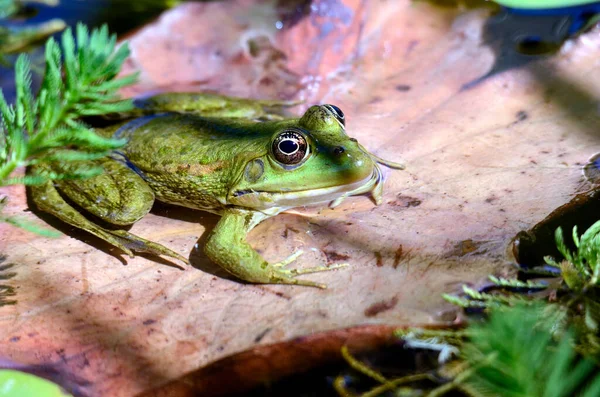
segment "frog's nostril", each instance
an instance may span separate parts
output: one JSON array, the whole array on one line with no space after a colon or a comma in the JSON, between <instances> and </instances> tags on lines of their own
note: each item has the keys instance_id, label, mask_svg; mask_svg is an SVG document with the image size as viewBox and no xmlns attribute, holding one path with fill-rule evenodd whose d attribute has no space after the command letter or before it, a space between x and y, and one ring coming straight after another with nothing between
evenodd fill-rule
<instances>
[{"instance_id":1,"label":"frog's nostril","mask_svg":"<svg viewBox=\"0 0 600 397\"><path fill-rule=\"evenodd\" d=\"M343 146L339 146L335 148L334 147L333 153L336 155L340 155L345 152L345 148Z\"/></svg>"}]
</instances>

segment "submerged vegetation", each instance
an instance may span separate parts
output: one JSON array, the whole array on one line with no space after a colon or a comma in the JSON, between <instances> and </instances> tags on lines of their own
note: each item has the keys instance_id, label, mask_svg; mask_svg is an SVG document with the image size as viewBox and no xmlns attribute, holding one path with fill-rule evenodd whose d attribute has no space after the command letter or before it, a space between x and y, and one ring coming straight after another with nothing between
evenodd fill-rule
<instances>
[{"instance_id":1,"label":"submerged vegetation","mask_svg":"<svg viewBox=\"0 0 600 397\"><path fill-rule=\"evenodd\" d=\"M392 378L388 378L350 355L346 350L342 352L351 367L379 384L359 396L364 397L380 396L387 391L395 391L396 395L437 397L452 391L460 391L464 395L482 397L502 396L513 397L566 397L575 395L590 397L600 395L600 375L593 359L578 357L573 345L572 332L566 332L556 341L552 322L548 317L548 311L554 311L553 305L545 306L539 302L531 305L519 305L513 308L493 308L488 319L458 331L443 331L412 329L398 331L397 336L403 339L407 348L429 349L439 353L440 366L429 371ZM344 397L357 396L346 385L345 377L338 377L334 383L339 395ZM444 351L452 351L452 355L445 355Z\"/></svg>"},{"instance_id":2,"label":"submerged vegetation","mask_svg":"<svg viewBox=\"0 0 600 397\"><path fill-rule=\"evenodd\" d=\"M117 94L119 88L134 83L137 75L116 78L129 51L126 43L117 48L115 35L109 35L106 25L89 33L86 26L79 24L74 35L69 28L62 35L62 49L54 39L49 39L45 48L45 74L39 91L35 97L31 89L31 68L26 54L19 56L15 68L16 99L14 105L9 105L0 91L0 109L2 121L0 128L0 186L17 184L34 185L43 183L49 180L90 177L102 171L97 168L79 167L69 174L30 174L23 176L14 176L15 170L40 163L57 161L64 162L101 158L125 143L121 140L104 138L98 135L87 125L79 119L84 116L94 116L130 110L133 106L131 100L121 100ZM0 220L38 232L44 232L41 228L19 218L2 216L0 212ZM6 197L0 204L0 209L6 204Z\"/></svg>"},{"instance_id":3,"label":"submerged vegetation","mask_svg":"<svg viewBox=\"0 0 600 397\"><path fill-rule=\"evenodd\" d=\"M579 237L577 227L573 227L572 236L574 251L569 248L561 227L557 228L555 235L555 244L564 258L560 261L550 257L545 257L546 266L530 268L521 276L532 277L544 277L539 281L508 280L490 277L495 289L489 292L482 292L463 287L464 297L444 295L445 299L466 309L486 309L503 306L513 306L518 303L531 304L538 302L535 298L544 298L546 302L556 304L563 321L555 320L555 332L559 332L567 324L572 324L578 336L578 350L586 354L600 356L600 281L600 221L597 221Z\"/></svg>"},{"instance_id":4,"label":"submerged vegetation","mask_svg":"<svg viewBox=\"0 0 600 397\"><path fill-rule=\"evenodd\" d=\"M26 8L26 3L33 2L44 4L48 6L56 6L59 0L0 0L0 64L9 64L4 55L22 52L53 34L61 31L65 29L66 23L60 19L54 19L35 24L29 23L24 25L18 21L27 15Z\"/></svg>"},{"instance_id":5,"label":"submerged vegetation","mask_svg":"<svg viewBox=\"0 0 600 397\"><path fill-rule=\"evenodd\" d=\"M490 276L491 285L480 291L464 286L462 296L444 295L446 300L462 307L469 313L476 314L466 328L451 330L404 329L396 331L405 348L435 354L439 364L415 371L408 371L401 376L388 377L353 356L344 348L342 354L354 371L355 376L337 376L334 386L339 395L345 397L367 397L383 395L387 392L403 396L441 396L452 390L468 396L483 397L499 396L522 397L530 396L565 397L575 395L589 397L600 395L600 338L599 334L600 312L599 291L600 265L600 220L579 236L576 226L572 233L574 250L570 249L561 228L556 229L555 242L564 259L545 258L546 265L521 272L521 279L504 279ZM361 395L353 391L353 384L360 378L367 378L375 385Z\"/></svg>"}]
</instances>

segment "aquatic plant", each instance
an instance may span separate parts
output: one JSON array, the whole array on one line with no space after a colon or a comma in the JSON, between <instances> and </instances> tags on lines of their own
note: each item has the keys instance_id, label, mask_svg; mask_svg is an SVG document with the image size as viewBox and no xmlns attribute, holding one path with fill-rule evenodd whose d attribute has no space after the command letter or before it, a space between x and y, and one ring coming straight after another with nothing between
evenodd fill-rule
<instances>
[{"instance_id":1,"label":"aquatic plant","mask_svg":"<svg viewBox=\"0 0 600 397\"><path fill-rule=\"evenodd\" d=\"M492 396L523 397L529 396L552 397L572 396L576 394L583 397L592 397L600 394L600 376L596 363L588 358L579 358L573 346L573 336L571 331L564 332L557 343L554 337L554 323L548 316L548 312L561 311L556 307L547 307L539 302L534 305L524 306L520 305L513 308L493 311L487 321L469 326L469 339L461 349L462 357L472 370L472 374L466 378L465 384L470 392L482 397Z\"/></svg>"},{"instance_id":2,"label":"aquatic plant","mask_svg":"<svg viewBox=\"0 0 600 397\"><path fill-rule=\"evenodd\" d=\"M16 276L15 272L9 271L14 267L13 263L4 264L7 258L5 255L0 254L0 307L8 305L12 305L16 304L16 300L13 299L16 294L16 292L14 287L5 282Z\"/></svg>"},{"instance_id":3,"label":"aquatic plant","mask_svg":"<svg viewBox=\"0 0 600 397\"><path fill-rule=\"evenodd\" d=\"M376 385L362 394L356 394L347 386L348 376L337 376L333 386L341 397L369 397L381 395L392 390L396 395L438 397L454 390L466 395L477 397L505 396L512 397L538 396L543 397L565 397L575 395L590 397L600 395L600 373L597 365L592 359L579 356L573 346L574 334L570 331L564 332L559 340L555 339L554 322L547 317L562 311L558 305L544 305L539 300L536 304L498 307L491 309L489 317L485 321L475 322L462 330L440 330L408 329L398 330L395 335L403 340L406 348L439 352L440 366L432 370L406 374L402 376L390 378L351 355L345 347L342 351L343 357L357 373L374 381Z\"/></svg>"},{"instance_id":4,"label":"aquatic plant","mask_svg":"<svg viewBox=\"0 0 600 397\"><path fill-rule=\"evenodd\" d=\"M16 101L9 106L0 89L0 110L1 114L0 137L0 186L18 184L33 185L52 180L71 178L86 178L102 172L101 168L77 167L69 174L40 173L21 176L11 176L16 169L45 162L62 162L86 160L104 157L111 150L122 146L125 142L121 140L104 138L98 135L87 125L79 119L84 116L94 116L127 111L133 108L131 100L121 100L117 94L119 89L136 81L137 75L116 78L124 61L129 54L127 44L116 47L116 35L109 35L106 25L90 33L84 25L78 24L74 38L70 28L64 32L61 39L62 49L54 39L48 39L45 49L45 74L36 98L31 91L31 67L26 55L19 56L15 66ZM13 217L5 217L0 214L0 220L40 232L40 228Z\"/></svg>"},{"instance_id":5,"label":"aquatic plant","mask_svg":"<svg viewBox=\"0 0 600 397\"><path fill-rule=\"evenodd\" d=\"M397 330L395 335L403 340L405 348L437 354L439 364L437 368L405 374L399 377L389 378L354 357L345 349L341 354L354 370L377 384L359 397L375 396L390 390L399 395L425 395L430 397L441 396L451 390L457 390L466 395L478 397L499 396L546 396L558 397L576 395L587 397L600 395L600 372L597 367L600 360L600 284L600 220L579 236L576 226L572 232L574 251L570 250L560 227L555 232L556 247L564 259L559 261L545 256L545 265L521 272L529 277L537 274L542 280L506 279L489 275L490 285L480 291L463 285L463 296L443 295L446 300L471 312L484 314L464 329L431 330L415 328ZM349 378L339 376L333 384L340 396L355 396L347 384Z\"/></svg>"},{"instance_id":6,"label":"aquatic plant","mask_svg":"<svg viewBox=\"0 0 600 397\"><path fill-rule=\"evenodd\" d=\"M484 309L506 305L511 306L522 303L533 302L530 298L514 292L543 290L549 288L549 283L529 280L525 281L521 281L517 279L509 279L501 278L491 275L487 277L497 289L493 292L484 292L473 289L465 285L462 287L464 295L460 296L445 294L442 295L445 300L451 303L466 309Z\"/></svg>"},{"instance_id":7,"label":"aquatic plant","mask_svg":"<svg viewBox=\"0 0 600 397\"><path fill-rule=\"evenodd\" d=\"M558 227L555 233L555 241L558 249L565 259L558 263L552 258L548 256L544 258L547 264L560 270L563 279L570 290L580 293L592 288L597 288L599 285L600 271L600 220L585 231L581 237L578 236L577 226L573 227L572 236L576 249L573 253L567 246L564 239L562 228Z\"/></svg>"},{"instance_id":8,"label":"aquatic plant","mask_svg":"<svg viewBox=\"0 0 600 397\"><path fill-rule=\"evenodd\" d=\"M22 20L27 13L23 12L27 3L32 2L44 4L47 6L56 6L59 0L0 0L0 64L8 67L11 63L3 56L6 54L13 54L26 51L53 34L61 31L65 29L66 23L60 19L53 19L37 23L29 21L24 24Z\"/></svg>"},{"instance_id":9,"label":"aquatic plant","mask_svg":"<svg viewBox=\"0 0 600 397\"><path fill-rule=\"evenodd\" d=\"M564 260L558 261L548 256L544 258L546 267L537 267L527 270L527 277L536 274L546 279L541 281L509 279L505 279L489 276L495 288L487 288L487 291L479 291L463 286L464 296L444 295L445 300L467 309L486 309L502 306L513 306L517 304L533 304L541 298L548 298L564 308L569 317L568 323L574 325L577 335L578 349L594 355L600 354L600 338L598 334L600 325L600 220L588 228L582 236L578 235L577 227L573 228L572 237L575 250L571 251L566 243L561 226L557 228L555 234L556 245ZM560 324L556 324L556 331L560 331Z\"/></svg>"}]
</instances>

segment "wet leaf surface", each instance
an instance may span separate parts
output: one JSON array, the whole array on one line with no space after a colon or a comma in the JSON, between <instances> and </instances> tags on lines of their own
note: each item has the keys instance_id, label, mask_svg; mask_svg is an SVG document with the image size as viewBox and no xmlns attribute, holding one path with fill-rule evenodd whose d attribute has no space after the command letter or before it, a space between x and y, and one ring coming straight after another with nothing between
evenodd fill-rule
<instances>
[{"instance_id":1,"label":"wet leaf surface","mask_svg":"<svg viewBox=\"0 0 600 397\"><path fill-rule=\"evenodd\" d=\"M16 287L18 304L0 308L2 356L17 362L36 364L61 363L61 369L89 382L80 392L92 395L126 396L146 391L223 357L261 345L364 324L395 326L449 324L456 318L440 294L458 291L462 282L481 286L488 274L505 275L512 271L510 242L519 231L529 229L557 208L591 187L582 179L581 166L599 149L597 99L600 92L597 63L600 40L596 30L568 43L553 57L496 75L466 90L461 87L487 73L494 63L494 52L482 43L482 29L488 11L460 12L408 2L315 1L315 9L302 19L290 9L274 9L267 3L247 1L181 5L131 37L130 71L140 69L142 82L127 95L163 90L210 90L232 95L305 100L294 111L298 114L313 103L334 103L346 113L348 132L374 153L387 159L406 161L407 171L388 170L383 204L376 207L365 197L350 198L337 208L302 209L266 220L251 233L248 240L270 261L280 260L299 247L306 251L296 266L348 262L350 267L306 277L329 285L325 291L302 287L249 285L230 278L195 248L219 219L207 213L162 205L131 228L131 232L163 244L190 258L193 268L145 257L129 258L81 232L44 218L67 235L50 240L0 224L0 250L14 266L16 276L4 282ZM5 213L20 214L28 208L23 188L2 188L11 198Z\"/></svg>"}]
</instances>

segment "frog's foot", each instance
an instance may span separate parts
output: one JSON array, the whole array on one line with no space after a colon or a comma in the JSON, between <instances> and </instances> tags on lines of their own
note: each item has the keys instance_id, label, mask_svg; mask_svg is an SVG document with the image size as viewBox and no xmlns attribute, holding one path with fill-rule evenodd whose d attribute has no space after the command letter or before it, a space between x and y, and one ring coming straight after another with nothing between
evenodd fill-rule
<instances>
[{"instance_id":1,"label":"frog's foot","mask_svg":"<svg viewBox=\"0 0 600 397\"><path fill-rule=\"evenodd\" d=\"M347 263L331 265L332 266L321 266L299 269L285 269L285 267L296 260L300 256L303 254L303 250L298 250L282 261L274 264L270 264L272 277L277 280L276 283L310 286L325 289L327 285L307 280L296 279L295 277L300 275L321 272L328 271L340 268L347 267Z\"/></svg>"},{"instance_id":2,"label":"frog's foot","mask_svg":"<svg viewBox=\"0 0 600 397\"><path fill-rule=\"evenodd\" d=\"M132 258L135 256L133 252L145 253L158 256L164 255L181 261L189 265L189 261L184 257L160 244L145 239L130 233L124 230L113 230L105 229L90 222L90 224L84 229L109 243L119 249Z\"/></svg>"},{"instance_id":3,"label":"frog's foot","mask_svg":"<svg viewBox=\"0 0 600 397\"><path fill-rule=\"evenodd\" d=\"M118 244L111 243L121 249L131 257L133 257L132 251L146 253L159 256L163 255L177 259L189 265L189 260L177 253L162 245L140 237L123 230L106 230L115 238L113 239L118 240Z\"/></svg>"}]
</instances>

